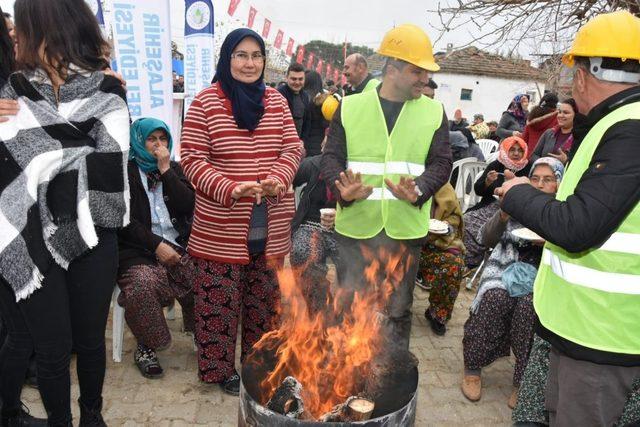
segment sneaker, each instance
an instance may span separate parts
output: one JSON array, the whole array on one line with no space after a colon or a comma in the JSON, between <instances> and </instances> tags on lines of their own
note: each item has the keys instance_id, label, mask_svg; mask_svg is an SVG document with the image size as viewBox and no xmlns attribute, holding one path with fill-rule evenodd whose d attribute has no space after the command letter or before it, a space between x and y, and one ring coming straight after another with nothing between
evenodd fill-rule
<instances>
[{"instance_id":1,"label":"sneaker","mask_svg":"<svg viewBox=\"0 0 640 427\"><path fill-rule=\"evenodd\" d=\"M446 332L446 325L440 322L431 316L429 309L428 309L426 310L425 311L425 317L429 322L432 330L436 335L440 336L444 336Z\"/></svg>"},{"instance_id":2,"label":"sneaker","mask_svg":"<svg viewBox=\"0 0 640 427\"><path fill-rule=\"evenodd\" d=\"M46 427L48 424L47 419L36 418L30 415L29 410L22 402L21 407L17 414L17 415L8 417L4 415L2 417L2 426L19 427Z\"/></svg>"},{"instance_id":3,"label":"sneaker","mask_svg":"<svg viewBox=\"0 0 640 427\"><path fill-rule=\"evenodd\" d=\"M138 344L134 356L135 363L143 376L150 379L157 379L163 377L163 369L159 363L156 352L152 349L141 344Z\"/></svg>"},{"instance_id":4,"label":"sneaker","mask_svg":"<svg viewBox=\"0 0 640 427\"><path fill-rule=\"evenodd\" d=\"M424 279L422 277L418 276L417 276L415 281L415 285L424 290L429 291L431 290L431 285L428 285L424 283Z\"/></svg>"},{"instance_id":5,"label":"sneaker","mask_svg":"<svg viewBox=\"0 0 640 427\"><path fill-rule=\"evenodd\" d=\"M480 400L481 394L481 377L478 375L464 375L461 386L462 393L467 399L473 402Z\"/></svg>"},{"instance_id":6,"label":"sneaker","mask_svg":"<svg viewBox=\"0 0 640 427\"><path fill-rule=\"evenodd\" d=\"M240 377L238 373L234 369L234 373L220 384L220 386L224 392L230 395L235 396L239 396L240 382Z\"/></svg>"}]
</instances>

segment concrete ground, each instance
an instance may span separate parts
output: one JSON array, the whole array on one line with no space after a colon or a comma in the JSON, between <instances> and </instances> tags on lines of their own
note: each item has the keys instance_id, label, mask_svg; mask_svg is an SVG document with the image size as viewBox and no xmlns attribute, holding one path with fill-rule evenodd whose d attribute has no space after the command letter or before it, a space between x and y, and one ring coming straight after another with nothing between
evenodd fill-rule
<instances>
[{"instance_id":1,"label":"concrete ground","mask_svg":"<svg viewBox=\"0 0 640 427\"><path fill-rule=\"evenodd\" d=\"M109 426L150 426L157 427L202 425L211 426L236 426L238 399L221 393L217 386L199 383L196 373L196 358L191 337L181 332L181 320L179 312L176 320L169 321L173 334L173 342L170 348L158 354L166 375L157 381L142 378L133 362L134 338L126 328L122 363L114 363L111 358L111 318L107 332L108 363L104 392L104 417ZM428 303L428 293L416 287L413 311L412 350L420 361L419 397L416 426L509 426L511 413L506 404L511 391L513 361L506 358L498 361L483 371L483 394L480 402L472 403L464 398L459 389L463 366L462 349L463 325L468 316L468 308L475 293L462 289L445 337L439 337L432 333L423 315ZM44 412L37 390L25 387L22 398L35 416L43 416ZM76 426L79 418L77 405L78 389L74 363L72 367L72 407Z\"/></svg>"}]
</instances>

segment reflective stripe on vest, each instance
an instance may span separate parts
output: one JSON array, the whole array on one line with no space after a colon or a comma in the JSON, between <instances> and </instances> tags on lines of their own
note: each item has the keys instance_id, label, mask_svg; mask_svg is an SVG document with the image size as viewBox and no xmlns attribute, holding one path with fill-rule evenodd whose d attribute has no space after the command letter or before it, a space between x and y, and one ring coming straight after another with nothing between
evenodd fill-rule
<instances>
[{"instance_id":1,"label":"reflective stripe on vest","mask_svg":"<svg viewBox=\"0 0 640 427\"><path fill-rule=\"evenodd\" d=\"M567 340L592 349L625 354L640 354L640 204L636 204L614 233L599 247L580 253L570 253L547 241L534 287L534 307L544 327ZM576 153L559 187L557 199L563 201L572 196L584 172L588 169L594 154L605 132L616 123L629 119L640 120L640 103L633 103L616 109L600 120L587 134Z\"/></svg>"},{"instance_id":2,"label":"reflective stripe on vest","mask_svg":"<svg viewBox=\"0 0 640 427\"><path fill-rule=\"evenodd\" d=\"M373 193L365 200L356 201L345 209L338 205L335 228L338 233L357 239L372 238L384 229L386 234L393 239L403 240L424 237L428 232L430 210L430 200L419 208L405 201L396 199L383 181L387 178L396 184L403 176L417 177L423 173L432 138L442 122L443 108L441 104L423 96L418 99L405 102L391 133L389 135L377 91L373 90L343 98L341 109L342 120L347 142L347 168L360 174L364 183L373 187Z\"/></svg>"},{"instance_id":3,"label":"reflective stripe on vest","mask_svg":"<svg viewBox=\"0 0 640 427\"><path fill-rule=\"evenodd\" d=\"M397 162L391 161L386 163L362 162L347 162L347 169L351 169L354 173L358 172L362 174L373 175L384 175L386 173L390 174L411 175L415 177L419 176L425 171L425 164L420 164L405 162Z\"/></svg>"}]
</instances>

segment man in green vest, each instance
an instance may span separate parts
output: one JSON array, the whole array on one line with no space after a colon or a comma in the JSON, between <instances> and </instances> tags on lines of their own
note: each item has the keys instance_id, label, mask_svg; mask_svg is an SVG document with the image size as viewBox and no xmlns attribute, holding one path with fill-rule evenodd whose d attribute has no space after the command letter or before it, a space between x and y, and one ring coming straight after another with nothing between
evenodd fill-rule
<instances>
[{"instance_id":1,"label":"man in green vest","mask_svg":"<svg viewBox=\"0 0 640 427\"><path fill-rule=\"evenodd\" d=\"M348 87L345 93L345 96L356 94L369 90L375 89L380 83L380 81L374 78L368 71L368 64L365 57L361 54L355 53L350 55L345 59L343 73L347 81Z\"/></svg>"},{"instance_id":2,"label":"man in green vest","mask_svg":"<svg viewBox=\"0 0 640 427\"><path fill-rule=\"evenodd\" d=\"M572 92L581 113L587 114L586 123L574 127L574 142L567 171L555 199L527 184L527 178L512 178L495 192L502 198L502 209L523 224L545 238L546 242L534 289L534 306L539 319L537 333L552 344L545 400L552 425L567 426L615 425L622 412L627 398L640 379L640 46L640 19L625 11L598 15L580 29L570 51L563 58L563 62L574 70Z\"/></svg>"},{"instance_id":3,"label":"man in green vest","mask_svg":"<svg viewBox=\"0 0 640 427\"><path fill-rule=\"evenodd\" d=\"M392 294L381 310L385 314L395 341L408 349L411 324L411 306L420 249L429 229L430 199L449 178L452 164L448 138L448 123L441 104L420 94L429 80L429 72L440 69L434 59L429 38L420 27L406 24L395 28L386 34L378 53L387 57L382 83L377 88L344 98L332 120L322 160L322 174L339 201L335 225L339 249L337 269L340 288L352 290L391 285ZM369 275L363 274L364 268L369 265Z\"/></svg>"}]
</instances>

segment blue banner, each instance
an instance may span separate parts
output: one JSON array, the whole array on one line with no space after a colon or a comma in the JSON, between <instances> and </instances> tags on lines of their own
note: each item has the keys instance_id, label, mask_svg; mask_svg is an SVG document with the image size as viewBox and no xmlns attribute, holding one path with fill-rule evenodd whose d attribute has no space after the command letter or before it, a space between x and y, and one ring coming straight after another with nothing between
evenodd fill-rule
<instances>
[{"instance_id":1,"label":"blue banner","mask_svg":"<svg viewBox=\"0 0 640 427\"><path fill-rule=\"evenodd\" d=\"M195 34L207 34L213 36L214 30L214 9L211 0L185 0L185 36L189 36Z\"/></svg>"},{"instance_id":2,"label":"blue banner","mask_svg":"<svg viewBox=\"0 0 640 427\"><path fill-rule=\"evenodd\" d=\"M184 82L185 101L184 112L186 113L193 98L202 90L209 86L215 71L214 44L214 8L211 0L185 0L185 44L184 67Z\"/></svg>"}]
</instances>

